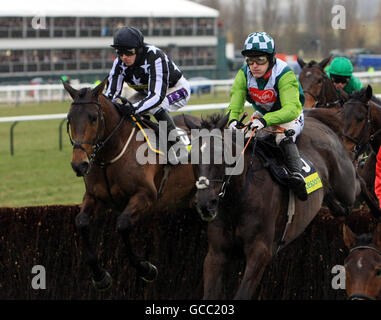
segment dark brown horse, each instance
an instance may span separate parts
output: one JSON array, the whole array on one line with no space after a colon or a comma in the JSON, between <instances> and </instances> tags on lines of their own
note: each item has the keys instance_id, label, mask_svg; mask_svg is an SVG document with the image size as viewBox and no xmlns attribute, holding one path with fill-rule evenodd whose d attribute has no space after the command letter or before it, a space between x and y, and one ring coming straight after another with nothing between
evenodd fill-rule
<instances>
[{"instance_id":1,"label":"dark brown horse","mask_svg":"<svg viewBox=\"0 0 381 320\"><path fill-rule=\"evenodd\" d=\"M365 88L351 95L348 101L343 105L343 109L339 113L343 126L342 132L345 146L353 155L354 160L357 160L360 154L367 152L368 157L363 168L358 169L359 173L364 179L370 191L372 192L374 199L376 199L374 192L374 186L376 159L377 153L381 145L381 101L376 98L373 94L372 88L370 85ZM372 208L372 212L380 212L377 210Z\"/></svg>"},{"instance_id":2,"label":"dark brown horse","mask_svg":"<svg viewBox=\"0 0 381 320\"><path fill-rule=\"evenodd\" d=\"M349 211L360 189L354 167L342 143L332 130L321 122L312 118L306 118L304 129L296 141L301 154L313 163L323 183L323 187L309 194L307 201L300 201L285 187L275 182L269 172L262 164L257 155L252 153L253 146L247 148L242 159L244 165L242 174L226 176L225 172L227 165L224 161L220 164L213 164L214 144L225 137L212 134L199 144L203 149L208 145L211 155L210 164L194 164L195 174L197 181L196 207L204 217L217 216L208 225L208 252L204 262L204 299L220 299L229 298L225 289L225 278L231 262L237 259L237 254L241 253L246 260L246 265L242 280L233 298L238 299L251 299L262 277L264 270L279 250L301 235L320 209L324 198L329 197L338 201ZM204 127L222 129L226 126L228 116L201 124ZM288 211L291 217L294 210L293 223L287 224ZM189 128L199 129L198 125L185 121ZM225 146L237 147L234 143L223 144Z\"/></svg>"},{"instance_id":3,"label":"dark brown horse","mask_svg":"<svg viewBox=\"0 0 381 320\"><path fill-rule=\"evenodd\" d=\"M111 101L101 94L105 86L106 80L93 89L87 88L76 90L64 81L64 87L74 100L68 114L68 133L70 128L73 149L71 165L78 176L83 176L86 189L80 211L75 220L76 226L80 233L86 259L92 271L93 281L97 289L105 289L111 285L111 277L108 272L102 269L89 239L89 215L95 215L108 208L112 208L121 213L117 220L117 230L120 234L127 250L127 254L133 266L137 268L138 274L145 280L149 281L154 280L157 274L156 267L147 261L135 254L130 242L129 236L138 220L149 212L154 212L173 207L182 203L186 204L185 199L192 194L195 182L191 165L180 165L172 167L170 175L160 199L158 199L158 193L164 174L164 164L153 163L140 164L137 158L137 149L145 143L136 137L138 131L135 122L126 117L122 118ZM181 125L178 120L183 121L183 116L175 118L177 125ZM193 117L193 121L198 121Z\"/></svg>"},{"instance_id":4,"label":"dark brown horse","mask_svg":"<svg viewBox=\"0 0 381 320\"><path fill-rule=\"evenodd\" d=\"M352 231L347 225L343 225L343 234L344 242L350 251L349 255L345 259L344 264L346 275L346 290L348 299L355 300L381 300L381 223L380 221L372 234L364 234L357 236Z\"/></svg>"},{"instance_id":5,"label":"dark brown horse","mask_svg":"<svg viewBox=\"0 0 381 320\"><path fill-rule=\"evenodd\" d=\"M324 59L319 63L313 60L308 63L304 62L299 56L297 60L302 69L301 73L299 74L299 78L305 97L304 109L315 108L325 108L340 107L342 102L332 82L327 75L324 69L331 59L329 58ZM341 89L340 93L343 100L347 95Z\"/></svg>"},{"instance_id":6,"label":"dark brown horse","mask_svg":"<svg viewBox=\"0 0 381 320\"><path fill-rule=\"evenodd\" d=\"M376 98L373 94L372 86L368 85L367 87L351 95L348 101L345 103L341 112L343 121L343 135L346 148L354 153L354 158L357 159L359 155L368 149L372 150L376 155L381 145L381 101Z\"/></svg>"},{"instance_id":7,"label":"dark brown horse","mask_svg":"<svg viewBox=\"0 0 381 320\"><path fill-rule=\"evenodd\" d=\"M351 95L341 108L319 108L309 109L305 111L306 117L313 117L324 123L332 129L342 140L359 174L363 180L361 196L375 215L379 215L380 213L374 192L374 182L375 176L376 154L381 144L381 102L373 96L372 89L370 86L361 90ZM364 153L368 155L364 165L358 165L359 156Z\"/></svg>"}]
</instances>

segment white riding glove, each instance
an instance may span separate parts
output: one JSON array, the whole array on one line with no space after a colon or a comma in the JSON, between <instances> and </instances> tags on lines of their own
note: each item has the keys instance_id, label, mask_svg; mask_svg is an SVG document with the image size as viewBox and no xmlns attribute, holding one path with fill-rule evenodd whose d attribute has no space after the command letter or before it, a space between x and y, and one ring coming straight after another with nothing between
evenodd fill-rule
<instances>
[{"instance_id":1,"label":"white riding glove","mask_svg":"<svg viewBox=\"0 0 381 320\"><path fill-rule=\"evenodd\" d=\"M254 119L250 126L250 129L253 130L254 130L256 127L257 131L259 131L265 127L265 120L261 118L262 119Z\"/></svg>"},{"instance_id":2,"label":"white riding glove","mask_svg":"<svg viewBox=\"0 0 381 320\"><path fill-rule=\"evenodd\" d=\"M228 128L232 130L236 130L238 129L237 126L238 123L237 120L232 120L228 127Z\"/></svg>"}]
</instances>

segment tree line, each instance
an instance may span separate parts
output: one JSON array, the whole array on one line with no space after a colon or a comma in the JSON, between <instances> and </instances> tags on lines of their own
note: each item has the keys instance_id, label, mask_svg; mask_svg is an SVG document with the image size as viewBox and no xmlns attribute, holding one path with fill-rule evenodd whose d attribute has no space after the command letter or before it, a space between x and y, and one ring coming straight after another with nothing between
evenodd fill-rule
<instances>
[{"instance_id":1,"label":"tree line","mask_svg":"<svg viewBox=\"0 0 381 320\"><path fill-rule=\"evenodd\" d=\"M303 53L312 57L320 57L327 56L332 49L344 50L350 48L367 48L376 52L381 50L379 46L381 39L381 0L376 3L373 12L378 12L378 14L366 19L359 15L359 10L363 3L357 0L286 0L233 0L229 1L219 0L197 0L202 4L216 9L220 12L221 30L226 34L228 41L234 43L236 50L241 48L246 37L252 31L265 31L272 35L276 42L278 52L290 54L298 54ZM333 5L340 5L344 8L345 24L345 29L336 29L332 27L332 20L335 15L332 11Z\"/></svg>"}]
</instances>

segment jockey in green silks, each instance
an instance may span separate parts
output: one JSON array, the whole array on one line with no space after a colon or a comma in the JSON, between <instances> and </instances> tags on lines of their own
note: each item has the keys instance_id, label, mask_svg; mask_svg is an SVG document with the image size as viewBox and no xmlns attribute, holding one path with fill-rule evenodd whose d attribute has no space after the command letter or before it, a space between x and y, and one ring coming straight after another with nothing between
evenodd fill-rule
<instances>
[{"instance_id":1,"label":"jockey in green silks","mask_svg":"<svg viewBox=\"0 0 381 320\"><path fill-rule=\"evenodd\" d=\"M344 57L337 57L332 60L326 71L328 76L332 81L336 89L336 90L343 89L346 93L351 94L355 91L357 91L363 88L363 86L361 82L358 78L353 75L353 67L352 63L348 58Z\"/></svg>"},{"instance_id":2,"label":"jockey in green silks","mask_svg":"<svg viewBox=\"0 0 381 320\"><path fill-rule=\"evenodd\" d=\"M265 32L256 32L248 35L241 53L246 58L246 64L237 72L230 94L231 98L227 112L230 111L229 128L235 130L239 125L238 121L240 114L244 112L244 104L246 100L251 103L255 111L254 115L259 117L250 124L250 128L260 130L266 127L277 125L287 130L294 129L295 135L288 137L283 133L276 133L275 140L283 152L286 164L290 173L290 187L301 200L307 200L306 184L301 172L303 165L295 142L297 137L302 131L304 124L304 116L302 110L305 99L301 86L294 73L287 63L275 57L275 44L273 38Z\"/></svg>"}]
</instances>

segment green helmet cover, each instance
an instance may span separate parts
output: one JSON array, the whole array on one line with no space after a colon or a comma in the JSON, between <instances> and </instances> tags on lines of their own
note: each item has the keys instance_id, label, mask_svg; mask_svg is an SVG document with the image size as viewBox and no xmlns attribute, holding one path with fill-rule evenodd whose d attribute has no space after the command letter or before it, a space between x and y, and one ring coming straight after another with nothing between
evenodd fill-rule
<instances>
[{"instance_id":1,"label":"green helmet cover","mask_svg":"<svg viewBox=\"0 0 381 320\"><path fill-rule=\"evenodd\" d=\"M249 34L244 44L244 48L241 52L243 56L247 55L251 53L257 53L261 54L274 55L275 53L275 44L273 39L271 36L264 32L257 32Z\"/></svg>"},{"instance_id":2,"label":"green helmet cover","mask_svg":"<svg viewBox=\"0 0 381 320\"><path fill-rule=\"evenodd\" d=\"M351 62L348 58L344 57L337 57L335 58L334 58L329 67L329 73L335 75L346 76L350 77L352 75L353 71L353 66Z\"/></svg>"}]
</instances>

